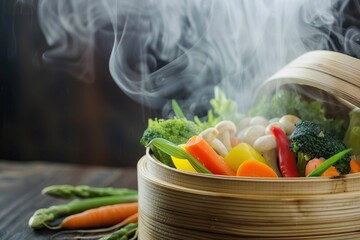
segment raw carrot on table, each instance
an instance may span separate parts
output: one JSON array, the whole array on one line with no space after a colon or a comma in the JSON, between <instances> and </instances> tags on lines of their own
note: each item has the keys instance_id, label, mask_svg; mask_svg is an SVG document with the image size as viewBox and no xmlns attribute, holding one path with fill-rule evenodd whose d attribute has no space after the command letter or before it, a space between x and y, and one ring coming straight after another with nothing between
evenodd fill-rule
<instances>
[{"instance_id":1,"label":"raw carrot on table","mask_svg":"<svg viewBox=\"0 0 360 240\"><path fill-rule=\"evenodd\" d=\"M104 233L108 234L104 236L101 240L105 239L103 240L120 239L118 238L113 238L115 237L119 237L119 233L120 229L126 236L129 232L125 231L127 226L131 225L136 224L136 229L134 230L137 230L137 226L139 214L137 212L118 223L109 227L104 228L92 229L78 229L72 230L74 229L58 232L52 235L51 239L58 239L56 238L70 233L89 234L94 234ZM113 232L111 233L108 235L109 232ZM120 238L121 240L121 235Z\"/></svg>"},{"instance_id":2,"label":"raw carrot on table","mask_svg":"<svg viewBox=\"0 0 360 240\"><path fill-rule=\"evenodd\" d=\"M138 203L136 202L134 203L124 203L112 205L105 206L88 210L77 214L71 215L67 217L63 220L59 226L60 228L69 229L78 229L93 228L106 227L114 225L126 219L131 216L133 216L133 221L137 220L137 215L133 215L138 212Z\"/></svg>"},{"instance_id":3,"label":"raw carrot on table","mask_svg":"<svg viewBox=\"0 0 360 240\"><path fill-rule=\"evenodd\" d=\"M206 141L200 136L192 136L184 146L187 152L189 153L200 162L209 170L214 174L225 175L235 176L235 173L224 161Z\"/></svg>"},{"instance_id":4,"label":"raw carrot on table","mask_svg":"<svg viewBox=\"0 0 360 240\"><path fill-rule=\"evenodd\" d=\"M314 158L314 159L308 161L308 162L305 168L305 176L307 176L312 172L321 164L326 161L323 159ZM339 172L334 166L330 166L326 171L321 174L321 176L339 176Z\"/></svg>"},{"instance_id":5,"label":"raw carrot on table","mask_svg":"<svg viewBox=\"0 0 360 240\"><path fill-rule=\"evenodd\" d=\"M31 217L28 222L29 226L34 229L40 229L44 227L52 228L54 227L49 226L52 222L62 217L63 217L83 212L84 211L104 206L112 205L122 203L130 203L138 201L138 194L131 194L133 195L117 196L111 196L99 197L84 199L76 199L64 204L49 206L51 207L38 209Z\"/></svg>"},{"instance_id":6,"label":"raw carrot on table","mask_svg":"<svg viewBox=\"0 0 360 240\"><path fill-rule=\"evenodd\" d=\"M278 177L276 173L271 167L264 163L260 162L256 160L245 160L238 168L236 175L238 176L255 177L271 177L276 178Z\"/></svg>"}]
</instances>

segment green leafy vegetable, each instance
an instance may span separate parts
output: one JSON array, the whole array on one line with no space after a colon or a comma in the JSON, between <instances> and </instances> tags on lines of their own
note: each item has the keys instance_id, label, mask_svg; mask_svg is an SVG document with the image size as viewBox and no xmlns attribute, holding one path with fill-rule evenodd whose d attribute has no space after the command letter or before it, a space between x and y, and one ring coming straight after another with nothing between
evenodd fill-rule
<instances>
[{"instance_id":1,"label":"green leafy vegetable","mask_svg":"<svg viewBox=\"0 0 360 240\"><path fill-rule=\"evenodd\" d=\"M239 113L238 110L237 102L226 97L225 93L218 87L214 87L214 99L211 99L210 102L211 105L215 114L219 116L220 120L229 120L234 122L235 124L239 122L244 116L244 115Z\"/></svg>"},{"instance_id":2,"label":"green leafy vegetable","mask_svg":"<svg viewBox=\"0 0 360 240\"><path fill-rule=\"evenodd\" d=\"M340 117L336 118L327 118L325 115L325 109L323 103L315 100L309 101L302 99L296 92L288 90L281 89L276 95L270 98L266 96L263 97L256 106L249 110L249 114L252 116L263 116L270 119L271 118L280 117L286 114L291 114L297 116L301 119L307 120L315 123L323 127L327 130L333 132L334 135L342 140L345 130L344 121Z\"/></svg>"},{"instance_id":3,"label":"green leafy vegetable","mask_svg":"<svg viewBox=\"0 0 360 240\"><path fill-rule=\"evenodd\" d=\"M213 127L218 123L223 120L229 120L234 122L235 124L239 122L245 116L238 112L238 107L236 102L226 97L225 93L217 86L214 89L214 98L210 100L211 109L209 109L206 116L202 117L194 116L194 122L203 130L208 128ZM172 107L176 116L181 119L186 118L176 100L172 100Z\"/></svg>"},{"instance_id":4,"label":"green leafy vegetable","mask_svg":"<svg viewBox=\"0 0 360 240\"><path fill-rule=\"evenodd\" d=\"M344 138L344 142L347 146L352 148L352 154L356 155L360 155L360 107L356 109L352 110L349 115L350 115L350 120L349 125Z\"/></svg>"},{"instance_id":5,"label":"green leafy vegetable","mask_svg":"<svg viewBox=\"0 0 360 240\"><path fill-rule=\"evenodd\" d=\"M178 104L176 100L173 99L172 102L172 107L174 111L177 118L182 119L186 119L186 118L182 110Z\"/></svg>"}]
</instances>

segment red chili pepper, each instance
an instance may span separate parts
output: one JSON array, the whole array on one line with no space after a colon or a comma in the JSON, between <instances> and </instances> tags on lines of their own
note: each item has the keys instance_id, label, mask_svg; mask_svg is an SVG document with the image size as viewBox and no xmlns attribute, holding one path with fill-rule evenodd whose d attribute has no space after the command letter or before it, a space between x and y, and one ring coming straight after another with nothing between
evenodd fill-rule
<instances>
[{"instance_id":1,"label":"red chili pepper","mask_svg":"<svg viewBox=\"0 0 360 240\"><path fill-rule=\"evenodd\" d=\"M277 143L278 149L278 155L279 167L283 177L298 177L300 176L296 164L295 154L290 150L289 145L290 147L290 142L283 130L277 127L273 126L271 129L271 131L275 137Z\"/></svg>"}]
</instances>

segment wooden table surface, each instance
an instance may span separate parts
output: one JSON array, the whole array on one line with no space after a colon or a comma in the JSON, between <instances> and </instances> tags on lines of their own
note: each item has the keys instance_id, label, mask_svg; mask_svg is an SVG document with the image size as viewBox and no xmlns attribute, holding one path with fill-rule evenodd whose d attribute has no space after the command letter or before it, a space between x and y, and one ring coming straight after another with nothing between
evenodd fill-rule
<instances>
[{"instance_id":1,"label":"wooden table surface","mask_svg":"<svg viewBox=\"0 0 360 240\"><path fill-rule=\"evenodd\" d=\"M29 219L37 209L51 206L51 205L64 203L64 201L47 196L41 195L41 190L48 185L60 184L87 185L98 187L124 187L133 189L137 189L137 183L136 168L94 167L64 164L58 164L43 162L33 162L25 163L6 161L0 161L0 240L18 240L49 239L54 232L49 230L33 230L29 228L27 224Z\"/></svg>"}]
</instances>

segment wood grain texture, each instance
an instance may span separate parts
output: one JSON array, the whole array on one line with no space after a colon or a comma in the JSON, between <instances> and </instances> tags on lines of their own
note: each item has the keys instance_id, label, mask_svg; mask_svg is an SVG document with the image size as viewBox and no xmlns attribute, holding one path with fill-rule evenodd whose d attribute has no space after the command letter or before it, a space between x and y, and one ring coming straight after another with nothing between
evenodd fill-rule
<instances>
[{"instance_id":1,"label":"wood grain texture","mask_svg":"<svg viewBox=\"0 0 360 240\"><path fill-rule=\"evenodd\" d=\"M55 232L44 229L35 231L29 228L27 224L30 217L38 208L45 208L55 204L60 204L65 201L46 196L41 195L41 190L48 185L60 184L87 185L98 187L123 187L137 189L137 177L135 168L116 168L73 165L67 164L58 164L39 162L21 163L6 161L0 161L0 240L20 240L47 239Z\"/></svg>"}]
</instances>

